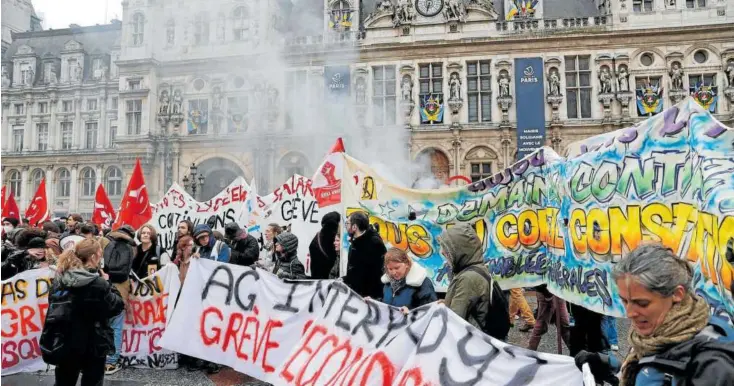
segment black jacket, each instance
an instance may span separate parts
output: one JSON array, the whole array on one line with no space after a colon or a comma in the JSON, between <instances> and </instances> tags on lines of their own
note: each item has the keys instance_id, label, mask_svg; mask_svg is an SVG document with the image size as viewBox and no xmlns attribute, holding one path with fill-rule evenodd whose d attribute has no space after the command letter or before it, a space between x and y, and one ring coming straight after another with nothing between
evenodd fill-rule
<instances>
[{"instance_id":1,"label":"black jacket","mask_svg":"<svg viewBox=\"0 0 734 386\"><path fill-rule=\"evenodd\" d=\"M315 235L309 246L309 252L311 260L310 264L311 270L311 279L329 279L329 275L336 261L337 253L334 246L334 239L337 233L323 229Z\"/></svg>"},{"instance_id":2,"label":"black jacket","mask_svg":"<svg viewBox=\"0 0 734 386\"><path fill-rule=\"evenodd\" d=\"M65 342L70 348L74 358L82 361L86 358L97 357L103 357L115 351L113 332L109 324L109 319L118 315L124 310L124 303L117 289L101 277L98 272L78 269L63 272L53 280L49 308L53 309L57 302L71 300L71 317L73 323Z\"/></svg>"},{"instance_id":3,"label":"black jacket","mask_svg":"<svg viewBox=\"0 0 734 386\"><path fill-rule=\"evenodd\" d=\"M14 276L31 268L31 260L26 250L22 249L14 249L3 246L3 254L8 256L2 261L1 278L3 280L7 280Z\"/></svg>"},{"instance_id":4,"label":"black jacket","mask_svg":"<svg viewBox=\"0 0 734 386\"><path fill-rule=\"evenodd\" d=\"M160 256L162 252L161 247L160 249L155 241L147 251L143 251L142 244L137 245L134 259L132 265L132 271L136 274L138 278L142 279L151 275L156 271L160 270L161 266Z\"/></svg>"},{"instance_id":5,"label":"black jacket","mask_svg":"<svg viewBox=\"0 0 734 386\"><path fill-rule=\"evenodd\" d=\"M246 234L243 230L239 230L234 238L225 238L227 244L231 250L229 263L244 266L251 266L255 264L259 257L259 244L256 238L250 234Z\"/></svg>"},{"instance_id":6,"label":"black jacket","mask_svg":"<svg viewBox=\"0 0 734 386\"><path fill-rule=\"evenodd\" d=\"M381 279L383 274L384 256L386 252L386 248L383 241L379 235L371 226L362 236L358 237L351 242L348 255L348 259L347 272L344 281L349 287L362 297L370 297L376 299L382 298L383 294L383 286Z\"/></svg>"},{"instance_id":7,"label":"black jacket","mask_svg":"<svg viewBox=\"0 0 734 386\"><path fill-rule=\"evenodd\" d=\"M132 265L135 253L135 249L136 245L132 237L121 231L112 231L106 236L110 241L105 248L104 259L104 271L109 275L111 283L125 283L129 278L129 273L132 269ZM110 251L117 247L120 248L125 261L121 263L121 267L111 267L109 259ZM123 269L122 265L126 266Z\"/></svg>"}]
</instances>

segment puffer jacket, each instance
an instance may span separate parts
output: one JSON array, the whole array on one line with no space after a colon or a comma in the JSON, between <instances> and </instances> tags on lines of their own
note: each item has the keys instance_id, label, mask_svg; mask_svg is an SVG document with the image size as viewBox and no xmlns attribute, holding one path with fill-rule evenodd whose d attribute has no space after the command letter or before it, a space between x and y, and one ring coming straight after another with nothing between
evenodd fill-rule
<instances>
[{"instance_id":1,"label":"puffer jacket","mask_svg":"<svg viewBox=\"0 0 734 386\"><path fill-rule=\"evenodd\" d=\"M276 252L277 263L277 268L276 275L282 279L289 279L294 280L307 279L304 266L299 260L297 255L298 245L298 240L296 236L288 232L284 232L275 237L275 244L282 246L284 251L281 253Z\"/></svg>"},{"instance_id":2,"label":"puffer jacket","mask_svg":"<svg viewBox=\"0 0 734 386\"><path fill-rule=\"evenodd\" d=\"M489 304L489 282L479 273L467 268L475 265L489 272L483 260L482 251L482 244L472 226L467 223L461 223L447 229L439 238L444 257L449 260L453 273L453 277L448 287L444 304L454 312L476 328L482 330Z\"/></svg>"},{"instance_id":3,"label":"puffer jacket","mask_svg":"<svg viewBox=\"0 0 734 386\"><path fill-rule=\"evenodd\" d=\"M394 291L390 283L390 279L387 274L383 275L381 280L384 285L382 302L396 307L405 307L413 309L438 300L431 279L427 277L426 270L417 263L413 263L405 278L405 285Z\"/></svg>"},{"instance_id":4,"label":"puffer jacket","mask_svg":"<svg viewBox=\"0 0 734 386\"><path fill-rule=\"evenodd\" d=\"M116 288L99 275L98 271L94 271L83 269L73 269L62 273L54 279L50 293L50 300L49 311L53 311L56 302L63 302L71 300L73 327L65 338L75 357L82 361L86 358L100 358L115 352L113 332L109 324L109 319L118 315L124 310L123 300Z\"/></svg>"}]
</instances>

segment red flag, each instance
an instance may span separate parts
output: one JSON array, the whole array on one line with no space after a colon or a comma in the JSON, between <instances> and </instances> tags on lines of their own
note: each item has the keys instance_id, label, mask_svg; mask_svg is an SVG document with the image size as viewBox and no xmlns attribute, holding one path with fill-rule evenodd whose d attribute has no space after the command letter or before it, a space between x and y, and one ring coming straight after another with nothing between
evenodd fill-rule
<instances>
[{"instance_id":1,"label":"red flag","mask_svg":"<svg viewBox=\"0 0 734 386\"><path fill-rule=\"evenodd\" d=\"M5 218L5 217L18 219L20 222L20 212L18 206L16 202L13 194L10 194L4 205L2 209L2 217Z\"/></svg>"},{"instance_id":2,"label":"red flag","mask_svg":"<svg viewBox=\"0 0 734 386\"><path fill-rule=\"evenodd\" d=\"M343 166L343 159L342 154L345 150L342 138L338 138L332 147L323 164L318 168L316 173L312 180L312 188L319 207L323 208L332 205L337 204L341 202L341 177Z\"/></svg>"},{"instance_id":3,"label":"red flag","mask_svg":"<svg viewBox=\"0 0 734 386\"><path fill-rule=\"evenodd\" d=\"M92 222L98 225L105 225L110 228L115 220L115 211L105 190L102 184L100 184L96 191L93 215L92 216Z\"/></svg>"},{"instance_id":4,"label":"red flag","mask_svg":"<svg viewBox=\"0 0 734 386\"><path fill-rule=\"evenodd\" d=\"M144 175L138 158L134 170L121 203L119 212L116 220L111 229L117 229L124 225L129 225L136 229L142 226L152 218L152 212L148 194L145 184Z\"/></svg>"},{"instance_id":5,"label":"red flag","mask_svg":"<svg viewBox=\"0 0 734 386\"><path fill-rule=\"evenodd\" d=\"M33 198L25 212L25 216L28 220L30 226L37 226L48 219L49 217L45 178L41 180L41 181Z\"/></svg>"}]
</instances>

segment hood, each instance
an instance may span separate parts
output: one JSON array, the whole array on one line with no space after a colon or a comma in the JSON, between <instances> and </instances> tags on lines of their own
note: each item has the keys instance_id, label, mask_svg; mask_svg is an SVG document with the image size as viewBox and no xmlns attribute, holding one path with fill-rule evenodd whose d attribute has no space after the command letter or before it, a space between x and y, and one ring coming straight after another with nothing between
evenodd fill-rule
<instances>
[{"instance_id":1,"label":"hood","mask_svg":"<svg viewBox=\"0 0 734 386\"><path fill-rule=\"evenodd\" d=\"M439 242L443 251L442 252L445 259L451 263L453 273L457 273L469 266L483 263L482 248L482 244L473 227L467 223L461 223L449 228L439 236Z\"/></svg>"},{"instance_id":2,"label":"hood","mask_svg":"<svg viewBox=\"0 0 734 386\"><path fill-rule=\"evenodd\" d=\"M117 231L112 231L106 236L110 239L114 241L118 241L125 242L133 246L137 245L136 244L132 237L126 233L125 232Z\"/></svg>"},{"instance_id":3,"label":"hood","mask_svg":"<svg viewBox=\"0 0 734 386\"><path fill-rule=\"evenodd\" d=\"M211 239L212 234L212 230L211 229L208 225L204 224L200 224L196 226L195 226L193 234L194 239L195 239L199 236L205 233L208 233Z\"/></svg>"},{"instance_id":4,"label":"hood","mask_svg":"<svg viewBox=\"0 0 734 386\"><path fill-rule=\"evenodd\" d=\"M323 230L329 229L338 230L338 227L341 220L341 215L337 212L329 212L323 216L321 221L321 225Z\"/></svg>"},{"instance_id":5,"label":"hood","mask_svg":"<svg viewBox=\"0 0 734 386\"><path fill-rule=\"evenodd\" d=\"M100 277L98 272L91 272L87 270L83 269L73 269L64 272L60 275L59 279L64 287L76 288L83 287L89 284L97 278Z\"/></svg>"},{"instance_id":6,"label":"hood","mask_svg":"<svg viewBox=\"0 0 734 386\"><path fill-rule=\"evenodd\" d=\"M283 232L275 237L275 243L279 244L283 247L285 255L291 257L297 255L298 245L298 238L290 232Z\"/></svg>"},{"instance_id":7,"label":"hood","mask_svg":"<svg viewBox=\"0 0 734 386\"><path fill-rule=\"evenodd\" d=\"M405 278L405 281L408 286L415 287L420 287L423 283L427 276L427 273L425 269L417 263L413 262L409 271ZM386 284L390 283L390 279L387 274L383 274L381 278L382 283Z\"/></svg>"},{"instance_id":8,"label":"hood","mask_svg":"<svg viewBox=\"0 0 734 386\"><path fill-rule=\"evenodd\" d=\"M234 223L230 223L225 226L225 237L229 239L241 239L245 237L246 233L238 224L233 222Z\"/></svg>"}]
</instances>

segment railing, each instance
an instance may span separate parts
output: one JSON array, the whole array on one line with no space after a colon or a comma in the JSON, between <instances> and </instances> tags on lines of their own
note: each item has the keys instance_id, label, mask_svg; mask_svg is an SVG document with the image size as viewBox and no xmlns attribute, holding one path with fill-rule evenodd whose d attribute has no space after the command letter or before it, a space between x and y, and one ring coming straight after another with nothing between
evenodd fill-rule
<instances>
[{"instance_id":1,"label":"railing","mask_svg":"<svg viewBox=\"0 0 734 386\"><path fill-rule=\"evenodd\" d=\"M532 19L508 21L500 21L495 23L495 30L501 33L502 35L520 33L531 31L546 32L565 31L578 29L597 28L607 26L612 20L607 16L597 16L595 17L567 18L555 19Z\"/></svg>"}]
</instances>

